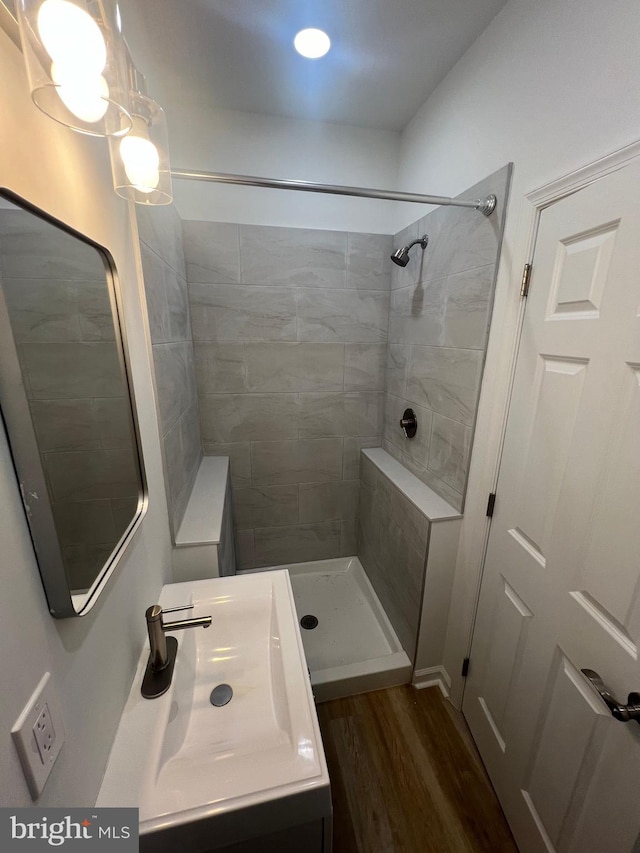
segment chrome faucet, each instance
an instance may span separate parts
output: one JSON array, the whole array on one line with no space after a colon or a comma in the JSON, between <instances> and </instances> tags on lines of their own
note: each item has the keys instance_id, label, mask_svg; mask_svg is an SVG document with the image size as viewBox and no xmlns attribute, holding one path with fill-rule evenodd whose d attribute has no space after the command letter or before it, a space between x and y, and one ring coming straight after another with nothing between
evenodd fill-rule
<instances>
[{"instance_id":1,"label":"chrome faucet","mask_svg":"<svg viewBox=\"0 0 640 853\"><path fill-rule=\"evenodd\" d=\"M201 627L208 628L212 623L212 617L208 616L169 622L163 622L163 614L192 609L194 605L189 605L173 608L162 609L160 605L156 604L148 608L145 614L150 646L150 653L141 690L143 697L149 699L158 697L167 691L171 683L178 646L177 640L172 637L166 638L165 633L188 628Z\"/></svg>"}]
</instances>

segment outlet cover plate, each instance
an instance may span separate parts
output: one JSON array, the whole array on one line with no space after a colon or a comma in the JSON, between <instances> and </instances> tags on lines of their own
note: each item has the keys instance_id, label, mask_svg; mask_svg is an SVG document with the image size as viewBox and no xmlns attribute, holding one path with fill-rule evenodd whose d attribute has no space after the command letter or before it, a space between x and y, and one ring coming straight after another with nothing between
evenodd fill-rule
<instances>
[{"instance_id":1,"label":"outlet cover plate","mask_svg":"<svg viewBox=\"0 0 640 853\"><path fill-rule=\"evenodd\" d=\"M64 742L65 734L60 709L53 687L49 671L47 671L30 698L11 731L23 768L24 773L33 801L39 798Z\"/></svg>"}]
</instances>

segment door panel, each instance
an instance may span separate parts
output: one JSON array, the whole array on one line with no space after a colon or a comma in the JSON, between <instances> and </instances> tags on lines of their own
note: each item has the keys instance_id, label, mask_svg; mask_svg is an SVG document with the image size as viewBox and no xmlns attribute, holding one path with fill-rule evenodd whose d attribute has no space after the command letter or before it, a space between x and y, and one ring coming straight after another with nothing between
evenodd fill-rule
<instances>
[{"instance_id":1,"label":"door panel","mask_svg":"<svg viewBox=\"0 0 640 853\"><path fill-rule=\"evenodd\" d=\"M640 164L634 163L541 211L531 284L519 353L463 708L517 841L523 851L629 852L640 829L640 725L618 723L582 674L581 668L596 669L621 703L630 691L640 691L640 667L637 650L640 635L640 268L640 205L635 198L640 179Z\"/></svg>"}]
</instances>

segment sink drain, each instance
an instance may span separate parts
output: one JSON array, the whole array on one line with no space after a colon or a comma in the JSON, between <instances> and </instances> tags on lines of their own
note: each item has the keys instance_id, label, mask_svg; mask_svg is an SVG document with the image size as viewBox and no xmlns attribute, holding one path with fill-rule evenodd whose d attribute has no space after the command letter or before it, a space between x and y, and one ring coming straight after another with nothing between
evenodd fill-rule
<instances>
[{"instance_id":1,"label":"sink drain","mask_svg":"<svg viewBox=\"0 0 640 853\"><path fill-rule=\"evenodd\" d=\"M317 627L318 623L318 619L313 615L306 615L301 618L300 623L301 627L307 630L311 630Z\"/></svg>"},{"instance_id":2,"label":"sink drain","mask_svg":"<svg viewBox=\"0 0 640 853\"><path fill-rule=\"evenodd\" d=\"M217 685L211 692L210 699L211 704L217 707L221 707L227 704L231 699L233 695L233 690L230 685L222 683L224 684Z\"/></svg>"}]
</instances>

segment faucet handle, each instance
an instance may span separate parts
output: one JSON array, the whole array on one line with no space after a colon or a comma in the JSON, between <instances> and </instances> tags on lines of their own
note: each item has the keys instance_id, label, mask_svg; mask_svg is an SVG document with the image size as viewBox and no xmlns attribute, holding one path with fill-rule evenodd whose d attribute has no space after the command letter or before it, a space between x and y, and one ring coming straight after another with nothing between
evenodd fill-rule
<instances>
[{"instance_id":1,"label":"faucet handle","mask_svg":"<svg viewBox=\"0 0 640 853\"><path fill-rule=\"evenodd\" d=\"M193 609L195 605L191 604L189 605L181 606L170 608L163 608L163 613L168 613Z\"/></svg>"}]
</instances>

